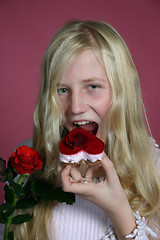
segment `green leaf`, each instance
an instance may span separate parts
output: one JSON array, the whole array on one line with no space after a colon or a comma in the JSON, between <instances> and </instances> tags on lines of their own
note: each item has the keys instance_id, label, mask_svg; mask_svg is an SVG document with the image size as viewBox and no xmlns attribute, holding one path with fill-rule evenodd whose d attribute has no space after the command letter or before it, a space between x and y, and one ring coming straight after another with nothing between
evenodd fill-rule
<instances>
[{"instance_id":1,"label":"green leaf","mask_svg":"<svg viewBox=\"0 0 160 240\"><path fill-rule=\"evenodd\" d=\"M10 202L8 203L12 202L13 198L13 190L9 188L10 187L6 184L4 188L5 194L5 200L7 203Z\"/></svg>"},{"instance_id":2,"label":"green leaf","mask_svg":"<svg viewBox=\"0 0 160 240\"><path fill-rule=\"evenodd\" d=\"M2 211L0 214L0 223L2 224L6 224L8 219L4 213Z\"/></svg>"},{"instance_id":3,"label":"green leaf","mask_svg":"<svg viewBox=\"0 0 160 240\"><path fill-rule=\"evenodd\" d=\"M9 160L7 166L7 174L10 174L14 179L18 174L14 169L12 165L11 160Z\"/></svg>"},{"instance_id":4,"label":"green leaf","mask_svg":"<svg viewBox=\"0 0 160 240\"><path fill-rule=\"evenodd\" d=\"M31 181L27 181L23 186L23 191L25 195L28 195L31 191Z\"/></svg>"},{"instance_id":5,"label":"green leaf","mask_svg":"<svg viewBox=\"0 0 160 240\"><path fill-rule=\"evenodd\" d=\"M8 240L14 240L14 235L12 231L10 231L8 235Z\"/></svg>"},{"instance_id":6,"label":"green leaf","mask_svg":"<svg viewBox=\"0 0 160 240\"><path fill-rule=\"evenodd\" d=\"M16 209L25 209L30 208L37 204L38 203L33 197L29 197L24 199L19 200L16 204Z\"/></svg>"},{"instance_id":7,"label":"green leaf","mask_svg":"<svg viewBox=\"0 0 160 240\"><path fill-rule=\"evenodd\" d=\"M33 194L40 195L47 192L48 193L52 191L53 190L53 186L54 185L50 184L40 181L36 181L36 180L32 182L31 189Z\"/></svg>"},{"instance_id":8,"label":"green leaf","mask_svg":"<svg viewBox=\"0 0 160 240\"><path fill-rule=\"evenodd\" d=\"M36 181L36 180L32 182L32 184L31 189L35 199L40 199L46 201L52 201L56 200L61 203L64 202L71 205L75 202L75 194L71 193L67 193L62 190L63 189L59 187L55 189L53 189L53 185L51 184L46 183L41 181ZM38 198L37 197L38 195Z\"/></svg>"},{"instance_id":9,"label":"green leaf","mask_svg":"<svg viewBox=\"0 0 160 240\"><path fill-rule=\"evenodd\" d=\"M6 217L8 217L15 211L15 207L11 206L13 207L8 208L5 212L6 213L4 213Z\"/></svg>"},{"instance_id":10,"label":"green leaf","mask_svg":"<svg viewBox=\"0 0 160 240\"><path fill-rule=\"evenodd\" d=\"M2 182L6 181L6 161L4 160L0 157L0 182Z\"/></svg>"},{"instance_id":11,"label":"green leaf","mask_svg":"<svg viewBox=\"0 0 160 240\"><path fill-rule=\"evenodd\" d=\"M15 192L17 196L22 196L24 193L22 185L19 184L14 182L11 176L9 175L7 175L7 178L11 187L12 187Z\"/></svg>"},{"instance_id":12,"label":"green leaf","mask_svg":"<svg viewBox=\"0 0 160 240\"><path fill-rule=\"evenodd\" d=\"M8 208L12 207L11 203L4 203L0 205L0 212L3 211L7 210Z\"/></svg>"},{"instance_id":13,"label":"green leaf","mask_svg":"<svg viewBox=\"0 0 160 240\"><path fill-rule=\"evenodd\" d=\"M15 216L12 220L12 224L21 224L25 222L29 222L32 218L32 216L28 214L23 214Z\"/></svg>"},{"instance_id":14,"label":"green leaf","mask_svg":"<svg viewBox=\"0 0 160 240\"><path fill-rule=\"evenodd\" d=\"M13 207L11 203L3 203L0 207L0 212L5 214L2 216L8 217L9 216L14 212L15 208L14 205Z\"/></svg>"},{"instance_id":15,"label":"green leaf","mask_svg":"<svg viewBox=\"0 0 160 240\"><path fill-rule=\"evenodd\" d=\"M73 205L71 204L75 203L75 195L74 193L64 192L61 187L57 188L55 190L57 201L62 203L63 202L68 203L66 204Z\"/></svg>"},{"instance_id":16,"label":"green leaf","mask_svg":"<svg viewBox=\"0 0 160 240\"><path fill-rule=\"evenodd\" d=\"M56 200L61 203L64 202L67 204L72 205L75 201L75 194L71 193L64 192L62 189L63 188L57 187L59 188L53 189L51 192L47 193L49 192L45 193L45 191L42 195L41 199L45 201L52 201Z\"/></svg>"}]
</instances>

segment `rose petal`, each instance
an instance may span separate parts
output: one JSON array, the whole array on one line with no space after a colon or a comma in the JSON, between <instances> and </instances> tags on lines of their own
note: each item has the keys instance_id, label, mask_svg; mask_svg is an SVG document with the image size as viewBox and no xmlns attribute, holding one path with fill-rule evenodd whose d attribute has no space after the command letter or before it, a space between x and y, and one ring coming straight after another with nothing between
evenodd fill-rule
<instances>
[{"instance_id":1,"label":"rose petal","mask_svg":"<svg viewBox=\"0 0 160 240\"><path fill-rule=\"evenodd\" d=\"M11 160L13 168L19 173L23 175L27 173L31 174L31 173L37 169L42 169L43 163L42 159L39 154L35 149L30 148L26 146L21 146L17 148L15 153L13 153L9 159Z\"/></svg>"}]
</instances>

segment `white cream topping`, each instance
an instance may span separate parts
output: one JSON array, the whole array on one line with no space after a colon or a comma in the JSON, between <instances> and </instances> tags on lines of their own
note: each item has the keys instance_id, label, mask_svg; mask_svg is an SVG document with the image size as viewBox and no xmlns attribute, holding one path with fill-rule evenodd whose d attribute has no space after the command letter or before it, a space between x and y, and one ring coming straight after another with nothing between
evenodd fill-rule
<instances>
[{"instance_id":1,"label":"white cream topping","mask_svg":"<svg viewBox=\"0 0 160 240\"><path fill-rule=\"evenodd\" d=\"M99 154L90 154L84 151L81 151L77 153L72 155L68 155L60 153L59 158L60 158L60 162L69 163L77 163L83 159L85 161L90 160L88 161L95 162L98 160L101 160L103 155L103 152Z\"/></svg>"}]
</instances>

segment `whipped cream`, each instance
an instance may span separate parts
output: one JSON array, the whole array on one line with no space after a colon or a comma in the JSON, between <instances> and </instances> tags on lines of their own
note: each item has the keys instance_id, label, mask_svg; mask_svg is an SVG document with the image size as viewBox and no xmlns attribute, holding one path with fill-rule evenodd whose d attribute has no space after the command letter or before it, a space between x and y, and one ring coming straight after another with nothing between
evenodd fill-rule
<instances>
[{"instance_id":1,"label":"whipped cream","mask_svg":"<svg viewBox=\"0 0 160 240\"><path fill-rule=\"evenodd\" d=\"M83 151L81 151L77 153L72 155L68 155L60 153L59 158L60 158L60 162L67 163L73 163L71 164L77 163L82 160L86 161L88 160L93 163L97 161L97 160L101 160L103 155L103 152L99 154L90 154L82 150Z\"/></svg>"}]
</instances>

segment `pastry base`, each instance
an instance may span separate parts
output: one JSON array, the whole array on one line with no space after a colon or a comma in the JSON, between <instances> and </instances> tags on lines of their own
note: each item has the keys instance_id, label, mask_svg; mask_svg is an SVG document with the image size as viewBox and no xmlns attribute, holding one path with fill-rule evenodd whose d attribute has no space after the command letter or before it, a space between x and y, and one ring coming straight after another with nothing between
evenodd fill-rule
<instances>
[{"instance_id":1,"label":"pastry base","mask_svg":"<svg viewBox=\"0 0 160 240\"><path fill-rule=\"evenodd\" d=\"M82 159L81 161L80 159L80 161L76 163L72 163L68 162L69 163L64 162L60 162L66 166L68 165L72 166L76 166L83 165L92 166L101 165L101 160L98 160L94 162L90 162L92 161Z\"/></svg>"}]
</instances>

